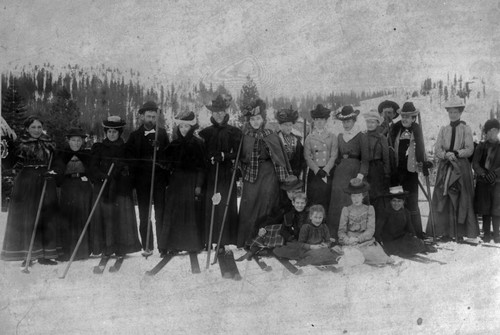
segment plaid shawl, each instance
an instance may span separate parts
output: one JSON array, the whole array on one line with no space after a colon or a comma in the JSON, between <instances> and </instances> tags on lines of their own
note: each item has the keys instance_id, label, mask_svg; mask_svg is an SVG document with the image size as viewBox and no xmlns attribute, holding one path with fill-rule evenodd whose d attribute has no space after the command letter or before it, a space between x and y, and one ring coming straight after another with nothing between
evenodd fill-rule
<instances>
[{"instance_id":1,"label":"plaid shawl","mask_svg":"<svg viewBox=\"0 0 500 335\"><path fill-rule=\"evenodd\" d=\"M255 248L261 249L272 248L284 245L284 241L283 237L280 233L281 229L281 224L274 225L269 225L264 227L267 231L265 235L261 237L262 236L258 236L252 240L251 244L249 245L250 249Z\"/></svg>"},{"instance_id":2,"label":"plaid shawl","mask_svg":"<svg viewBox=\"0 0 500 335\"><path fill-rule=\"evenodd\" d=\"M282 182L292 173L290 165L281 141L276 137L277 141L274 141L270 135L274 133L268 129L258 129L260 130L247 132L247 135L256 138L254 143L250 161L245 170L244 180L253 183L258 179L259 156L261 148L264 148L269 151L271 159L273 162L276 173L279 181Z\"/></svg>"}]
</instances>

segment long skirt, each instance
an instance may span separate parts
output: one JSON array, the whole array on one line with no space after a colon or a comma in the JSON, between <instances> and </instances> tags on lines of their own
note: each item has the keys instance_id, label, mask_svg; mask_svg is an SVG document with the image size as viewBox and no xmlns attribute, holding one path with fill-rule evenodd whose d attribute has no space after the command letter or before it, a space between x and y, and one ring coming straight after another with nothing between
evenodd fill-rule
<instances>
[{"instance_id":1,"label":"long skirt","mask_svg":"<svg viewBox=\"0 0 500 335\"><path fill-rule=\"evenodd\" d=\"M0 256L2 260L11 261L17 261L24 260L27 256L32 236L37 212L44 182L44 173L48 170L45 168L23 168L15 180L9 207L3 246ZM56 185L54 179L48 179L42 209L36 232L31 258L36 259L44 258L49 259L57 258L61 253L61 249L58 245L58 226L59 224Z\"/></svg>"},{"instance_id":2,"label":"long skirt","mask_svg":"<svg viewBox=\"0 0 500 335\"><path fill-rule=\"evenodd\" d=\"M373 160L369 162L369 170L367 177L367 182L370 184L369 197L370 204L374 207L377 219L383 213L386 207L386 200L383 196L388 193L389 189L388 181L386 181L385 174L384 165L382 160Z\"/></svg>"},{"instance_id":3,"label":"long skirt","mask_svg":"<svg viewBox=\"0 0 500 335\"><path fill-rule=\"evenodd\" d=\"M420 253L425 252L427 248L426 247L423 241L409 234L405 234L400 238L389 241L384 241L384 248L386 252L392 255L411 256Z\"/></svg>"},{"instance_id":4,"label":"long skirt","mask_svg":"<svg viewBox=\"0 0 500 335\"><path fill-rule=\"evenodd\" d=\"M300 243L295 242L291 242L286 245L281 247L277 247L272 251L276 256L287 259L298 260L297 264L298 266L315 265L329 265L337 263L337 258L341 255L328 248L315 249L307 250L302 248Z\"/></svg>"},{"instance_id":5,"label":"long skirt","mask_svg":"<svg viewBox=\"0 0 500 335\"><path fill-rule=\"evenodd\" d=\"M270 214L273 207L277 205L279 200L279 185L277 176L272 161L268 160L259 164L257 180L253 183L248 182L244 182L240 206L239 219L239 224L237 246L242 247L251 239L254 232L256 220Z\"/></svg>"},{"instance_id":6,"label":"long skirt","mask_svg":"<svg viewBox=\"0 0 500 335\"><path fill-rule=\"evenodd\" d=\"M445 161L440 161L438 168L436 179L436 184L432 199L433 213L435 221L434 223L435 235L440 236L454 237L456 236L461 237L476 238L479 234L479 227L474 210L474 194L472 172L468 159L462 158L457 161L460 176L458 180L451 185L448 189L447 195L444 195L444 181L446 181L446 176L448 165ZM427 225L427 233L432 235L432 225Z\"/></svg>"},{"instance_id":7,"label":"long skirt","mask_svg":"<svg viewBox=\"0 0 500 335\"><path fill-rule=\"evenodd\" d=\"M307 196L309 205L314 205L319 204L323 206L326 212L328 210L330 202L330 198L332 185L332 173L335 171L332 169L329 176L327 177L326 182L321 178L319 176L315 175L313 171L310 169L307 178Z\"/></svg>"},{"instance_id":8,"label":"long skirt","mask_svg":"<svg viewBox=\"0 0 500 335\"><path fill-rule=\"evenodd\" d=\"M201 201L195 199L195 191L198 171L176 170L170 178L170 184L166 194L165 207L162 231L159 240L159 248L162 252L167 251L199 251L203 249L203 243L202 239L203 233L203 226L201 220L202 211L201 206Z\"/></svg>"},{"instance_id":9,"label":"long skirt","mask_svg":"<svg viewBox=\"0 0 500 335\"><path fill-rule=\"evenodd\" d=\"M351 179L356 177L359 172L360 166L360 162L358 159L350 158L342 159L340 163L336 168L332 183L331 194L331 198L327 215L327 222L329 230L333 238L338 239L338 232L339 224L342 208L351 205L352 201L350 195L345 192L345 190L348 186Z\"/></svg>"},{"instance_id":10,"label":"long skirt","mask_svg":"<svg viewBox=\"0 0 500 335\"><path fill-rule=\"evenodd\" d=\"M217 193L221 193L221 200L219 204L214 207L213 231L212 236L212 243L217 243L220 234L220 230L230 188L232 176L232 164L223 162L219 164L219 168L217 188ZM227 214L224 226L224 230L221 241L221 245L236 244L237 240L239 218L237 206L237 188L235 180L233 186L231 193L229 205L227 209ZM207 243L209 236L211 222L212 208L212 198L214 190L216 169L216 165L211 165L210 170L208 174L206 191L204 216L205 236L204 243Z\"/></svg>"},{"instance_id":11,"label":"long skirt","mask_svg":"<svg viewBox=\"0 0 500 335\"><path fill-rule=\"evenodd\" d=\"M92 187L90 182L81 180L81 178L68 178L67 176L61 186L60 201L61 222L60 231L60 243L63 249L64 259L70 258L83 231L86 222L90 213L92 204ZM87 229L74 259L76 260L89 258L90 253L90 242L88 229Z\"/></svg>"},{"instance_id":12,"label":"long skirt","mask_svg":"<svg viewBox=\"0 0 500 335\"><path fill-rule=\"evenodd\" d=\"M110 195L107 196L109 190L105 190L104 194L99 202L91 222L91 230L90 234L91 246L91 252L95 255L101 254L108 255L116 254L117 255L123 255L129 253L133 253L141 250L141 246L138 236L136 216L134 205L132 198L132 192L130 188L128 192L124 191L121 184L122 190L118 192L109 191ZM92 203L94 203L102 186L101 182L94 185L94 192Z\"/></svg>"}]
</instances>

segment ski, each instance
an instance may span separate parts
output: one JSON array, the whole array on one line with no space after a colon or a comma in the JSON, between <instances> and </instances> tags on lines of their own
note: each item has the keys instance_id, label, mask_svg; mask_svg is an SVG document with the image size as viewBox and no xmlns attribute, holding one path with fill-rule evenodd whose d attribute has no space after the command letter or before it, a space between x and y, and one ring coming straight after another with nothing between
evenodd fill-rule
<instances>
[{"instance_id":1,"label":"ski","mask_svg":"<svg viewBox=\"0 0 500 335\"><path fill-rule=\"evenodd\" d=\"M275 257L288 271L295 275L298 275L302 273L303 271L292 264L290 262L288 259L277 257Z\"/></svg>"},{"instance_id":2,"label":"ski","mask_svg":"<svg viewBox=\"0 0 500 335\"><path fill-rule=\"evenodd\" d=\"M119 271L124 260L124 256L119 256L116 260L114 264L109 268L109 272L117 272Z\"/></svg>"},{"instance_id":3,"label":"ski","mask_svg":"<svg viewBox=\"0 0 500 335\"><path fill-rule=\"evenodd\" d=\"M193 274L197 274L201 273L201 272L197 255L197 253L191 253L189 254L191 266L191 271Z\"/></svg>"},{"instance_id":4,"label":"ski","mask_svg":"<svg viewBox=\"0 0 500 335\"><path fill-rule=\"evenodd\" d=\"M464 240L465 241L460 241L459 244L465 244L473 246L479 246L491 248L500 248L500 245L496 245L487 243L479 242L468 241Z\"/></svg>"},{"instance_id":5,"label":"ski","mask_svg":"<svg viewBox=\"0 0 500 335\"><path fill-rule=\"evenodd\" d=\"M342 269L340 268L338 268L332 265L318 265L314 267L320 271L325 272L329 272L338 273L342 272Z\"/></svg>"},{"instance_id":6,"label":"ski","mask_svg":"<svg viewBox=\"0 0 500 335\"><path fill-rule=\"evenodd\" d=\"M155 275L164 268L169 261L175 256L171 254L167 254L157 263L155 267L145 273L148 276L153 276Z\"/></svg>"},{"instance_id":7,"label":"ski","mask_svg":"<svg viewBox=\"0 0 500 335\"><path fill-rule=\"evenodd\" d=\"M408 260L426 264L432 263L436 263L442 265L448 264L447 263L429 258L421 255L415 255L411 256L404 256L406 257L400 256L401 257Z\"/></svg>"},{"instance_id":8,"label":"ski","mask_svg":"<svg viewBox=\"0 0 500 335\"><path fill-rule=\"evenodd\" d=\"M272 267L266 264L262 259L262 258L256 255L254 255L253 258L257 264L258 264L261 269L262 270L267 272L272 271Z\"/></svg>"},{"instance_id":9,"label":"ski","mask_svg":"<svg viewBox=\"0 0 500 335\"><path fill-rule=\"evenodd\" d=\"M228 263L226 261L225 252L224 250L220 250L217 256L218 262L222 277L226 279L230 279L233 278L233 275L230 268L229 267Z\"/></svg>"},{"instance_id":10,"label":"ski","mask_svg":"<svg viewBox=\"0 0 500 335\"><path fill-rule=\"evenodd\" d=\"M226 251L224 256L228 269L232 275L232 279L237 280L241 280L242 278L240 274L234 258L234 255L232 251Z\"/></svg>"},{"instance_id":11,"label":"ski","mask_svg":"<svg viewBox=\"0 0 500 335\"><path fill-rule=\"evenodd\" d=\"M94 274L102 274L110 258L109 256L102 256L98 265L96 266L94 266L93 271Z\"/></svg>"}]
</instances>

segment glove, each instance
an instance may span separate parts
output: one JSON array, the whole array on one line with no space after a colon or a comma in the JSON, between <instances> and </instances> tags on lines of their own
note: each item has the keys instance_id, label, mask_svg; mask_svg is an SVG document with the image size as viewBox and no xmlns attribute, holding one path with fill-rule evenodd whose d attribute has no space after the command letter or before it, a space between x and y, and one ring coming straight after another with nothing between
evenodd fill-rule
<instances>
[{"instance_id":1,"label":"glove","mask_svg":"<svg viewBox=\"0 0 500 335\"><path fill-rule=\"evenodd\" d=\"M328 177L327 176L326 170L325 172L323 169L319 169L317 173L315 174L320 178Z\"/></svg>"},{"instance_id":2,"label":"glove","mask_svg":"<svg viewBox=\"0 0 500 335\"><path fill-rule=\"evenodd\" d=\"M484 175L485 180L489 183L492 184L494 184L496 179L496 173L493 171L492 171L488 172L488 173Z\"/></svg>"},{"instance_id":3,"label":"glove","mask_svg":"<svg viewBox=\"0 0 500 335\"><path fill-rule=\"evenodd\" d=\"M224 153L222 152L217 152L219 153L215 153L211 158L212 165L213 164L215 164L215 162L219 163L223 161L224 161Z\"/></svg>"},{"instance_id":4,"label":"glove","mask_svg":"<svg viewBox=\"0 0 500 335\"><path fill-rule=\"evenodd\" d=\"M55 171L51 170L47 171L43 174L44 179L47 180L51 179L55 177L57 173Z\"/></svg>"}]
</instances>

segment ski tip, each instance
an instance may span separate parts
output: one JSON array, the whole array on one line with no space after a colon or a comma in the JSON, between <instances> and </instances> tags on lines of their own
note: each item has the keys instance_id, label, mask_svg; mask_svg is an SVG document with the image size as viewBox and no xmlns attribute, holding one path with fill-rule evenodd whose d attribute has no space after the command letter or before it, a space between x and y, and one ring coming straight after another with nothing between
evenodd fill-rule
<instances>
[{"instance_id":1,"label":"ski tip","mask_svg":"<svg viewBox=\"0 0 500 335\"><path fill-rule=\"evenodd\" d=\"M152 276L155 274L150 271L146 271L145 274L147 276Z\"/></svg>"},{"instance_id":2,"label":"ski tip","mask_svg":"<svg viewBox=\"0 0 500 335\"><path fill-rule=\"evenodd\" d=\"M272 271L272 267L270 266L268 266L264 268L264 271L268 272Z\"/></svg>"},{"instance_id":3,"label":"ski tip","mask_svg":"<svg viewBox=\"0 0 500 335\"><path fill-rule=\"evenodd\" d=\"M199 269L194 269L196 270L192 270L192 274L200 274L201 272L201 270Z\"/></svg>"},{"instance_id":4,"label":"ski tip","mask_svg":"<svg viewBox=\"0 0 500 335\"><path fill-rule=\"evenodd\" d=\"M304 272L303 271L302 269L296 269L298 270L293 273L295 275L300 275Z\"/></svg>"},{"instance_id":5,"label":"ski tip","mask_svg":"<svg viewBox=\"0 0 500 335\"><path fill-rule=\"evenodd\" d=\"M97 267L94 267L93 272L95 274L102 274L104 270L105 269L101 269L99 266L95 266Z\"/></svg>"},{"instance_id":6,"label":"ski tip","mask_svg":"<svg viewBox=\"0 0 500 335\"><path fill-rule=\"evenodd\" d=\"M113 266L109 268L109 272L113 273L118 271L117 270L117 269Z\"/></svg>"},{"instance_id":7,"label":"ski tip","mask_svg":"<svg viewBox=\"0 0 500 335\"><path fill-rule=\"evenodd\" d=\"M238 281L239 281L243 278L242 277L240 274L236 274L233 276L233 280Z\"/></svg>"},{"instance_id":8,"label":"ski tip","mask_svg":"<svg viewBox=\"0 0 500 335\"><path fill-rule=\"evenodd\" d=\"M221 276L225 279L231 279L233 278L233 274L229 272L226 272Z\"/></svg>"}]
</instances>

